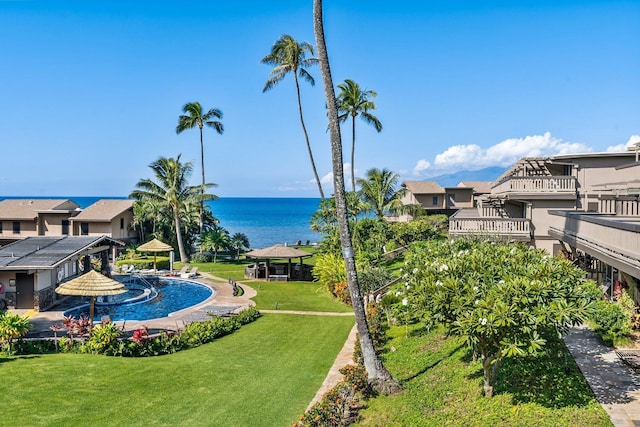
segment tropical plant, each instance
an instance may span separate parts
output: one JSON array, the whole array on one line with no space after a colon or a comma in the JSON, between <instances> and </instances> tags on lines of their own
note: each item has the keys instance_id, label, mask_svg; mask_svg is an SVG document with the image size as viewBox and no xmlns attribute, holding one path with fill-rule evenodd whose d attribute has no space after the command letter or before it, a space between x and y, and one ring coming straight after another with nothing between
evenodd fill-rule
<instances>
[{"instance_id":1,"label":"tropical plant","mask_svg":"<svg viewBox=\"0 0 640 427\"><path fill-rule=\"evenodd\" d=\"M188 180L192 173L193 169L191 162L182 163L179 154L176 159L161 157L149 165L155 176L155 181L151 179L142 179L136 185L136 189L128 197L144 202L149 201L155 203L162 208L169 210L172 214L175 235L180 255L181 262L188 262L189 258L185 248L183 237L183 230L184 224L181 218L181 213L186 205L197 203L213 198L212 194L202 192L216 184L205 184L201 186L188 186Z\"/></svg>"},{"instance_id":2,"label":"tropical plant","mask_svg":"<svg viewBox=\"0 0 640 427\"><path fill-rule=\"evenodd\" d=\"M303 116L299 81L298 75L313 86L316 81L306 69L318 63L317 59L313 57L307 59L307 54L312 55L315 53L312 45L306 42L298 42L292 36L285 34L278 39L271 48L271 52L261 60L261 63L274 66L266 83L263 89L263 93L273 88L285 78L287 74L292 73L295 82L299 115L312 168L321 198L324 198L324 194L319 176L316 167Z\"/></svg>"},{"instance_id":3,"label":"tropical plant","mask_svg":"<svg viewBox=\"0 0 640 427\"><path fill-rule=\"evenodd\" d=\"M367 203L369 207L369 211L373 212L378 218L383 218L386 214L403 212L405 208L401 200L407 190L403 188L397 189L399 176L393 172L387 169L383 169L371 168L366 173L366 178L358 178L357 182L360 187L359 193L363 201Z\"/></svg>"},{"instance_id":4,"label":"tropical plant","mask_svg":"<svg viewBox=\"0 0 640 427\"><path fill-rule=\"evenodd\" d=\"M335 197L320 200L319 209L311 216L310 223L311 230L324 234L338 225L336 213L336 208ZM368 206L360 197L356 192L345 192L347 214L349 221L356 221L358 216L366 210Z\"/></svg>"},{"instance_id":5,"label":"tropical plant","mask_svg":"<svg viewBox=\"0 0 640 427\"><path fill-rule=\"evenodd\" d=\"M204 126L212 128L219 134L224 133L224 125L219 121L213 119L221 119L223 115L222 111L217 108L211 108L204 114L200 102L190 102L183 106L184 115L180 115L178 121L176 128L176 133L179 134L188 129L198 127L200 134L200 141L202 180L202 191L204 194L205 184L204 152L203 135L203 130ZM203 214L204 210L203 206L204 200L200 200L200 233L203 232L204 223Z\"/></svg>"},{"instance_id":6,"label":"tropical plant","mask_svg":"<svg viewBox=\"0 0 640 427\"><path fill-rule=\"evenodd\" d=\"M504 358L538 353L543 351L549 336L564 332L571 326L582 322L592 309L592 304L599 297L596 284L585 280L583 271L565 260L551 257L543 250L529 248L521 244L500 244L459 239L454 241L419 243L413 245L405 255L404 277L405 305L413 307L414 315L424 320L428 327L437 324L444 324L451 334L461 336L483 363L485 396L492 396L498 370Z\"/></svg>"},{"instance_id":7,"label":"tropical plant","mask_svg":"<svg viewBox=\"0 0 640 427\"><path fill-rule=\"evenodd\" d=\"M376 108L374 102L370 99L378 96L375 91L361 89L359 85L353 80L346 79L345 82L338 85L339 92L336 101L339 114L338 118L340 122L345 122L349 116L352 120L352 139L351 162L351 168L352 188L355 193L356 182L355 177L355 144L356 140L355 125L355 120L358 114L365 123L372 125L378 133L382 131L382 125L378 118L369 112Z\"/></svg>"},{"instance_id":8,"label":"tropical plant","mask_svg":"<svg viewBox=\"0 0 640 427\"><path fill-rule=\"evenodd\" d=\"M235 250L236 254L236 259L239 259L240 253L250 248L249 238L243 233L237 232L231 236L230 241L230 246Z\"/></svg>"},{"instance_id":9,"label":"tropical plant","mask_svg":"<svg viewBox=\"0 0 640 427\"><path fill-rule=\"evenodd\" d=\"M229 234L227 230L221 227L217 227L209 230L200 236L200 244L201 250L206 251L214 251L214 257L213 262L216 263L217 261L217 255L220 250L229 248L231 245L231 241Z\"/></svg>"},{"instance_id":10,"label":"tropical plant","mask_svg":"<svg viewBox=\"0 0 640 427\"><path fill-rule=\"evenodd\" d=\"M327 107L331 144L333 177L334 183L334 195L336 202L336 213L343 256L345 263L349 291L352 301L363 359L369 381L376 390L386 392L393 392L399 389L399 384L384 366L374 347L373 341L369 330L365 311L359 287L354 254L349 227L346 203L344 179L342 146L335 95L324 34L322 7L322 0L313 0L314 30Z\"/></svg>"},{"instance_id":11,"label":"tropical plant","mask_svg":"<svg viewBox=\"0 0 640 427\"><path fill-rule=\"evenodd\" d=\"M0 311L0 343L6 344L9 354L12 350L12 345L14 341L24 336L28 331L31 326L28 317L19 315L4 311Z\"/></svg>"}]
</instances>

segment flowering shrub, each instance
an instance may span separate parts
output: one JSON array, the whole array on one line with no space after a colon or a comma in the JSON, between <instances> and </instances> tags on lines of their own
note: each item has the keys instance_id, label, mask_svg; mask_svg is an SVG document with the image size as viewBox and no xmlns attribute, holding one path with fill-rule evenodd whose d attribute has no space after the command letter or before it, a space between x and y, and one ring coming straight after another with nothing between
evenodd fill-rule
<instances>
[{"instance_id":1,"label":"flowering shrub","mask_svg":"<svg viewBox=\"0 0 640 427\"><path fill-rule=\"evenodd\" d=\"M355 393L354 389L344 382L341 382L324 395L321 401L315 404L300 417L299 421L293 424L296 427L339 427L349 425L349 407L354 398Z\"/></svg>"},{"instance_id":2,"label":"flowering shrub","mask_svg":"<svg viewBox=\"0 0 640 427\"><path fill-rule=\"evenodd\" d=\"M427 327L440 323L448 327L450 333L462 336L475 353L482 358L486 395L491 396L498 369L503 358L538 353L546 343L545 335L564 332L569 326L581 323L591 310L599 292L596 284L585 280L581 270L565 260L548 256L544 251L527 247L521 244L499 244L461 239L456 241L434 242L414 245L405 255L404 278L406 282L403 298L407 297L407 305L413 308Z\"/></svg>"}]
</instances>

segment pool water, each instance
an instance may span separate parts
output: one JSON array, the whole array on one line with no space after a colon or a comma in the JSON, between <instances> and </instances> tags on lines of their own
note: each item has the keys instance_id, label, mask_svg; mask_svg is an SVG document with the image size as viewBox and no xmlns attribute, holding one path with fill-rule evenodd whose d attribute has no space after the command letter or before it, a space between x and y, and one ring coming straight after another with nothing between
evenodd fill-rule
<instances>
[{"instance_id":1,"label":"pool water","mask_svg":"<svg viewBox=\"0 0 640 427\"><path fill-rule=\"evenodd\" d=\"M96 302L94 316L94 321L100 321L107 314L113 321L132 320L148 320L166 317L172 313L201 303L213 295L213 289L196 282L175 278L155 278L150 281L157 292L157 296L149 300L131 303L123 303L112 305L102 305ZM89 306L87 304L64 312L65 316L70 315L77 317L83 315L89 317ZM121 295L120 301L140 293L139 288Z\"/></svg>"}]
</instances>

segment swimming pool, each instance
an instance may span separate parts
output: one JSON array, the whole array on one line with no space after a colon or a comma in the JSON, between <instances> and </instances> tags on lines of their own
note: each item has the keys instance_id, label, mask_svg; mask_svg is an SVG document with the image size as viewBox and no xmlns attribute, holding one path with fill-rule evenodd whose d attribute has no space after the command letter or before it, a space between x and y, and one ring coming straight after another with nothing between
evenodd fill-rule
<instances>
[{"instance_id":1,"label":"swimming pool","mask_svg":"<svg viewBox=\"0 0 640 427\"><path fill-rule=\"evenodd\" d=\"M130 290L126 293L106 301L97 300L95 306L94 321L99 321L107 314L113 321L132 320L148 320L166 317L172 313L201 303L213 295L214 291L209 287L193 281L175 278L154 277L141 279L134 282L123 282ZM88 317L89 313L88 303L63 312L65 316L71 315L77 317L83 315Z\"/></svg>"}]
</instances>

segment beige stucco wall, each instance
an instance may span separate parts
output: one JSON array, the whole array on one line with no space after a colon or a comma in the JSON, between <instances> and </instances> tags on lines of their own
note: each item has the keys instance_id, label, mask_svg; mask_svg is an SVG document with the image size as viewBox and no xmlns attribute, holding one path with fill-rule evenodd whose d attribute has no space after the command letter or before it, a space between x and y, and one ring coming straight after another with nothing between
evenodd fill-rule
<instances>
[{"instance_id":1,"label":"beige stucco wall","mask_svg":"<svg viewBox=\"0 0 640 427\"><path fill-rule=\"evenodd\" d=\"M473 189L469 188L457 188L455 189L451 188L447 188L446 191L445 199L447 203L447 208L457 209L462 208L469 208L473 207ZM453 201L451 196L455 199Z\"/></svg>"}]
</instances>

